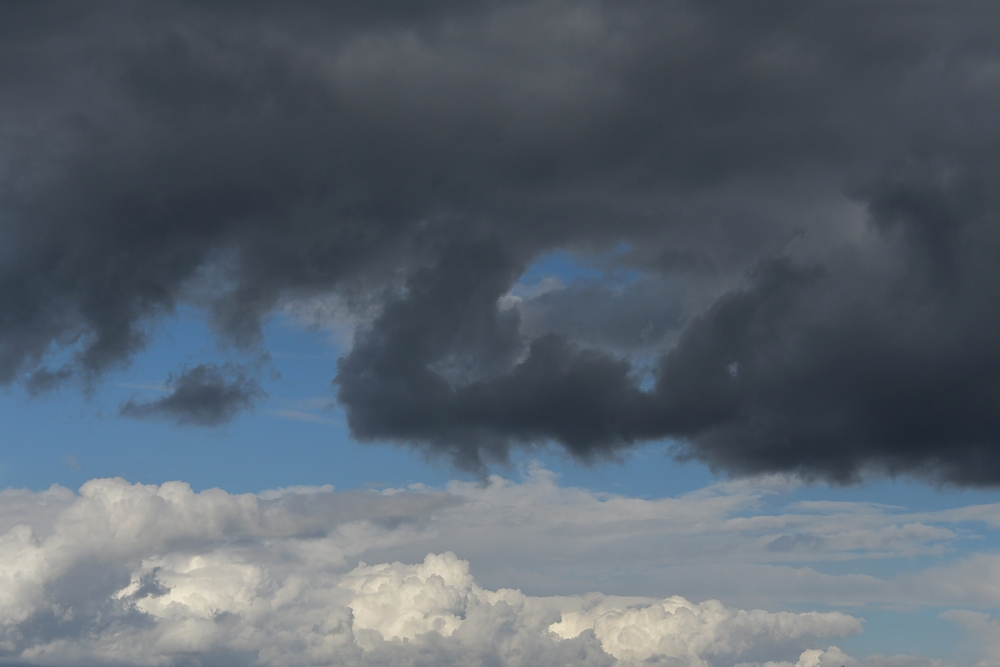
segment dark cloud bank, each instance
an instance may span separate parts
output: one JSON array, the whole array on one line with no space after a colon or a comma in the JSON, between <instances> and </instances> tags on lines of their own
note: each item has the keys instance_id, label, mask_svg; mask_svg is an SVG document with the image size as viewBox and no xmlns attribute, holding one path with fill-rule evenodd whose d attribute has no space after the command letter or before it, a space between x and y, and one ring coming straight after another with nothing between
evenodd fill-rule
<instances>
[{"instance_id":1,"label":"dark cloud bank","mask_svg":"<svg viewBox=\"0 0 1000 667\"><path fill-rule=\"evenodd\" d=\"M675 438L679 453L733 474L787 470L844 482L873 471L970 484L1000 483L1000 54L1000 6L996 2L863 0L830 3L647 2L528 2L206 3L5 3L0 11L0 381L40 390L71 379L90 384L143 348L156 321L184 302L206 310L220 339L238 347L259 347L261 320L288 302L331 293L367 314L333 382L355 438L413 444L472 468L503 459L510 446L555 441L581 459L601 459L644 440ZM203 365L176 377L172 394L152 404L127 403L123 413L215 425L251 403L257 386ZM622 280L591 279L516 300L507 294L528 265L557 249Z\"/></svg>"}]
</instances>

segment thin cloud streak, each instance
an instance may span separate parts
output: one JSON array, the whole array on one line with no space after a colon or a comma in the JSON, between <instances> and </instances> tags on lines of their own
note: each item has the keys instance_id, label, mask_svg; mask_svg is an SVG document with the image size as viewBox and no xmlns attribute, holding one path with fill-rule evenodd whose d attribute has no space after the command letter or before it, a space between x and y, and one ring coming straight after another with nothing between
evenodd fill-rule
<instances>
[{"instance_id":1,"label":"thin cloud streak","mask_svg":"<svg viewBox=\"0 0 1000 667\"><path fill-rule=\"evenodd\" d=\"M336 425L341 425L344 423L340 420L334 419L300 411L284 408L266 409L264 413L277 418L303 422Z\"/></svg>"}]
</instances>

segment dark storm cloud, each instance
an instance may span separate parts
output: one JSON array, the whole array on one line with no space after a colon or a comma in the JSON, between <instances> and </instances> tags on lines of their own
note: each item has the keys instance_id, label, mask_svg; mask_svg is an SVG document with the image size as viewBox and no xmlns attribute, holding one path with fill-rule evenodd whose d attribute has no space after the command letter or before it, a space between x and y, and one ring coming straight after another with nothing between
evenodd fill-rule
<instances>
[{"instance_id":1,"label":"dark storm cloud","mask_svg":"<svg viewBox=\"0 0 1000 667\"><path fill-rule=\"evenodd\" d=\"M673 438L680 453L733 473L784 470L846 482L869 472L918 474L963 483L1000 483L1000 355L998 193L1000 159L1000 8L993 2L773 2L763 10L739 2L446 2L296 3L291 9L266 3L6 3L0 17L0 382L42 391L72 378L89 385L145 347L157 321L184 302L206 310L221 340L245 349L261 345L261 320L286 303L333 293L368 313L339 369L334 385L358 439L407 442L474 468L506 456L511 446L556 441L583 459L610 457L640 441ZM608 270L629 280L582 282L517 302L507 294L533 260L559 248L585 261L610 256Z\"/></svg>"},{"instance_id":2,"label":"dark storm cloud","mask_svg":"<svg viewBox=\"0 0 1000 667\"><path fill-rule=\"evenodd\" d=\"M252 409L254 402L264 394L258 383L247 375L243 369L232 365L218 366L210 364L203 364L183 370L178 376L170 378L166 384L171 393L161 398L146 402L137 401L133 398L121 405L120 414L127 417L150 419L166 419L177 423L212 427L222 425L236 418L241 412Z\"/></svg>"}]
</instances>

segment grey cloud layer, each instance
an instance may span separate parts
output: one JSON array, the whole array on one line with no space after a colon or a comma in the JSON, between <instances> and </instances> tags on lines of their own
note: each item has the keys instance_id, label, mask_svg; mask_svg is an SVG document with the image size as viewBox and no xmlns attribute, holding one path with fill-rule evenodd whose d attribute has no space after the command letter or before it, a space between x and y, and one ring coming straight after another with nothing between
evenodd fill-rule
<instances>
[{"instance_id":1,"label":"grey cloud layer","mask_svg":"<svg viewBox=\"0 0 1000 667\"><path fill-rule=\"evenodd\" d=\"M581 458L602 458L644 440L675 438L680 453L730 472L792 471L846 482L868 472L910 473L967 484L1000 482L1000 350L997 196L1000 37L995 2L846 2L835 8L781 1L757 11L734 2L542 2L303 4L283 11L256 4L103 3L54 11L28 4L5 5L0 36L0 235L0 381L42 390L74 376L88 384L143 349L156 320L185 302L205 309L221 338L244 348L259 345L261 319L290 302L334 293L345 303L369 314L340 366L334 384L356 438L414 443L473 469L506 457L511 445L556 441ZM620 289L578 286L511 305L502 300L531 261L558 248L640 277Z\"/></svg>"}]
</instances>

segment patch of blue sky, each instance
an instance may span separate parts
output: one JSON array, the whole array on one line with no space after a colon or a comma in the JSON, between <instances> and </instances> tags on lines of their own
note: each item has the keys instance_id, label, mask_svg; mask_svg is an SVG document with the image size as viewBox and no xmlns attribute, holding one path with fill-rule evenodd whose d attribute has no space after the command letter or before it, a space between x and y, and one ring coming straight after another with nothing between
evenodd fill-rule
<instances>
[{"instance_id":1,"label":"patch of blue sky","mask_svg":"<svg viewBox=\"0 0 1000 667\"><path fill-rule=\"evenodd\" d=\"M834 642L839 648L850 655L861 656L877 653L890 653L919 655L925 658L955 660L959 665L973 662L972 655L962 655L961 646L964 630L959 624L941 619L939 614L947 608L926 607L917 609L884 609L866 608L862 610L842 610L865 619L863 634L838 639ZM815 603L803 607L803 611L820 609Z\"/></svg>"},{"instance_id":2,"label":"patch of blue sky","mask_svg":"<svg viewBox=\"0 0 1000 667\"><path fill-rule=\"evenodd\" d=\"M623 268L620 264L621 257L631 251L631 246L623 242L612 251L590 256L586 256L563 250L558 250L545 254L534 261L519 278L512 291L515 295L523 296L522 292L527 293L535 292L547 280L555 279L565 286L578 282L599 281L612 288L639 280L642 274L636 270Z\"/></svg>"},{"instance_id":3,"label":"patch of blue sky","mask_svg":"<svg viewBox=\"0 0 1000 667\"><path fill-rule=\"evenodd\" d=\"M566 284L582 279L597 279L602 277L603 273L600 269L581 261L578 257L571 253L563 250L556 250L537 259L529 266L519 278L518 283L527 286L537 285L543 279L550 276L557 277Z\"/></svg>"},{"instance_id":4,"label":"patch of blue sky","mask_svg":"<svg viewBox=\"0 0 1000 667\"><path fill-rule=\"evenodd\" d=\"M186 311L162 326L149 348L137 356L130 368L110 374L89 397L72 387L32 398L16 387L5 392L0 404L6 446L0 456L0 487L43 489L55 482L73 488L94 477L123 477L131 482L158 483L179 478L197 489L220 487L232 492L253 492L281 486L329 483L341 488L422 483L441 486L456 475L447 466L431 463L404 448L358 444L349 437L344 413L334 405L330 383L336 368L336 355L324 333L272 323L265 330L266 346L274 352L259 376L268 396L253 414L247 414L219 429L181 427L165 422L131 420L118 416L118 407L132 396L148 401L164 394L164 380L185 365L234 361L256 363L256 356L218 348L200 314Z\"/></svg>"}]
</instances>

